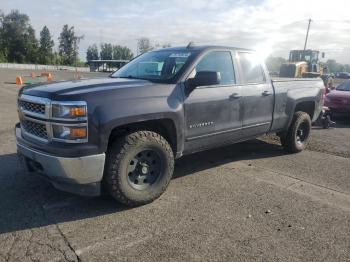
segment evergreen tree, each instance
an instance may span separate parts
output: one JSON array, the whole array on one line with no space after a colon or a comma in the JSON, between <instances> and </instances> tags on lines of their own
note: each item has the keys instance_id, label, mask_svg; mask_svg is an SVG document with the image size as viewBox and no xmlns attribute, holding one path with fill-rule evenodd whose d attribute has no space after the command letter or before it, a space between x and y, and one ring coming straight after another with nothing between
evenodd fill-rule
<instances>
[{"instance_id":1,"label":"evergreen tree","mask_svg":"<svg viewBox=\"0 0 350 262\"><path fill-rule=\"evenodd\" d=\"M64 25L61 33L59 39L59 54L61 57L62 63L65 65L74 65L77 61L79 42L83 37L83 36L80 37L76 36L73 26L69 28L67 24L65 25Z\"/></svg>"},{"instance_id":2,"label":"evergreen tree","mask_svg":"<svg viewBox=\"0 0 350 262\"><path fill-rule=\"evenodd\" d=\"M118 60L131 60L133 58L133 54L131 50L127 47L122 46L118 45L114 46L113 47L113 59Z\"/></svg>"},{"instance_id":3,"label":"evergreen tree","mask_svg":"<svg viewBox=\"0 0 350 262\"><path fill-rule=\"evenodd\" d=\"M5 62L7 61L6 56L7 56L7 52L5 48L5 46L3 34L3 26L4 14L0 8L0 64L1 62Z\"/></svg>"},{"instance_id":4,"label":"evergreen tree","mask_svg":"<svg viewBox=\"0 0 350 262\"><path fill-rule=\"evenodd\" d=\"M101 60L112 60L113 58L113 48L112 44L107 43L103 43L102 45L101 43L101 47L100 56Z\"/></svg>"},{"instance_id":5,"label":"evergreen tree","mask_svg":"<svg viewBox=\"0 0 350 262\"><path fill-rule=\"evenodd\" d=\"M151 45L150 40L151 39L143 37L139 39L138 38L138 42L137 44L138 48L138 52L141 54L142 54L151 50L155 48Z\"/></svg>"},{"instance_id":6,"label":"evergreen tree","mask_svg":"<svg viewBox=\"0 0 350 262\"><path fill-rule=\"evenodd\" d=\"M39 45L38 41L35 36L35 32L33 28L30 26L29 26L27 34L25 36L25 61L29 63L37 63L38 61L38 49Z\"/></svg>"},{"instance_id":7,"label":"evergreen tree","mask_svg":"<svg viewBox=\"0 0 350 262\"><path fill-rule=\"evenodd\" d=\"M40 43L39 52L38 57L39 55L39 60L38 62L42 64L47 64L52 63L53 57L53 50L54 42L51 37L50 32L47 26L44 26L41 32L40 33Z\"/></svg>"},{"instance_id":8,"label":"evergreen tree","mask_svg":"<svg viewBox=\"0 0 350 262\"><path fill-rule=\"evenodd\" d=\"M29 22L29 18L26 14L22 14L17 10L12 10L11 13L1 17L1 46L2 53L6 56L6 60L10 62L20 62L18 63L28 62L35 63L38 49L38 42L35 37L35 33L32 27Z\"/></svg>"},{"instance_id":9,"label":"evergreen tree","mask_svg":"<svg viewBox=\"0 0 350 262\"><path fill-rule=\"evenodd\" d=\"M86 56L86 60L88 61L93 60L97 60L99 59L99 55L97 46L98 45L94 44L93 45L88 47Z\"/></svg>"}]
</instances>

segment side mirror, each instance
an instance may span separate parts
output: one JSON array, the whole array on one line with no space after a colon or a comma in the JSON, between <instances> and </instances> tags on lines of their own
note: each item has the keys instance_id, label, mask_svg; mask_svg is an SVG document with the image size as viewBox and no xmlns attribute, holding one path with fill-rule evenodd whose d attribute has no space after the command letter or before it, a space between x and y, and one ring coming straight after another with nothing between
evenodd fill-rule
<instances>
[{"instance_id":1,"label":"side mirror","mask_svg":"<svg viewBox=\"0 0 350 262\"><path fill-rule=\"evenodd\" d=\"M207 86L220 84L221 80L221 77L220 72L208 71L201 71L196 73L195 77L187 80L188 86L189 84L190 91L193 91L196 87L201 86Z\"/></svg>"}]
</instances>

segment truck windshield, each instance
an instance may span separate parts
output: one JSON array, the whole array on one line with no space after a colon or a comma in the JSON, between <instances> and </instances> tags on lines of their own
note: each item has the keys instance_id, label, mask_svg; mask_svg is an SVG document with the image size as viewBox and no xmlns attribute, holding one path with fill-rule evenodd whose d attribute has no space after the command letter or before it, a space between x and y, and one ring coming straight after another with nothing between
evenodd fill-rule
<instances>
[{"instance_id":1,"label":"truck windshield","mask_svg":"<svg viewBox=\"0 0 350 262\"><path fill-rule=\"evenodd\" d=\"M346 81L344 82L337 87L336 90L341 91L350 91L350 81Z\"/></svg>"},{"instance_id":2,"label":"truck windshield","mask_svg":"<svg viewBox=\"0 0 350 262\"><path fill-rule=\"evenodd\" d=\"M149 80L153 80L161 82L172 79L180 70L188 60L192 53L186 50L184 51L171 51L155 51L146 53L136 58L112 74L111 77L120 78L133 78Z\"/></svg>"}]
</instances>

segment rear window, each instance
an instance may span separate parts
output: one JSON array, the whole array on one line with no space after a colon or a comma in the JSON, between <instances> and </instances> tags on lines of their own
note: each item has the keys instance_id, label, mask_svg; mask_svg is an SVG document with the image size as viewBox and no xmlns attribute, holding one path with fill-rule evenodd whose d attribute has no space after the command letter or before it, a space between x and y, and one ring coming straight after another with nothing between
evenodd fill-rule
<instances>
[{"instance_id":1,"label":"rear window","mask_svg":"<svg viewBox=\"0 0 350 262\"><path fill-rule=\"evenodd\" d=\"M266 81L263 69L261 65L261 63L257 58L254 53L238 53L238 60L240 64L242 72L243 82L247 84L251 84L262 83L266 82Z\"/></svg>"}]
</instances>

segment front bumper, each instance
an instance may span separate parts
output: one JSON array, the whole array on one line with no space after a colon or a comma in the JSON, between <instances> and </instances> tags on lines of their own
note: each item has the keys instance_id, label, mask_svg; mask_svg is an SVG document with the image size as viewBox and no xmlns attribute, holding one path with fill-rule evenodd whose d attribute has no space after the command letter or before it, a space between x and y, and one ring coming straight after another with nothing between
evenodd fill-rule
<instances>
[{"instance_id":1,"label":"front bumper","mask_svg":"<svg viewBox=\"0 0 350 262\"><path fill-rule=\"evenodd\" d=\"M78 157L72 157L66 158L52 155L32 149L20 143L23 139L21 133L21 129L17 126L15 130L17 145L17 151L20 159L24 166L29 172L38 173L46 178L58 189L76 194L88 196L95 196L100 195L101 189L101 183L104 171L105 157L105 153L101 154Z\"/></svg>"}]
</instances>

